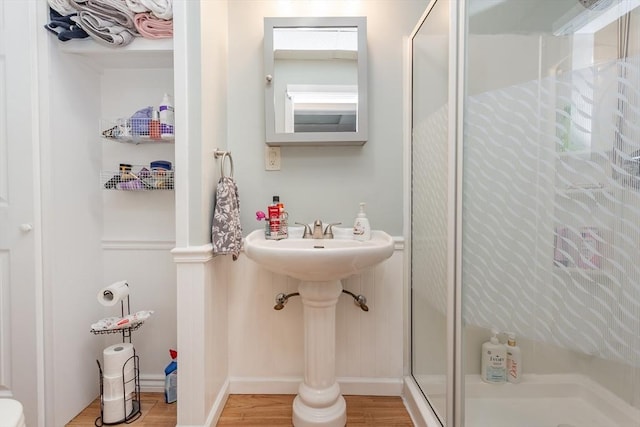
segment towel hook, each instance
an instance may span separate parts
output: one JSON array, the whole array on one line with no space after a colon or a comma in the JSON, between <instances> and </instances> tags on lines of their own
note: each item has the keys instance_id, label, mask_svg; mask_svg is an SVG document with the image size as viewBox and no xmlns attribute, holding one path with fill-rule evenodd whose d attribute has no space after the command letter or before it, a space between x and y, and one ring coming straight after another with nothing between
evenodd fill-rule
<instances>
[{"instance_id":1,"label":"towel hook","mask_svg":"<svg viewBox=\"0 0 640 427\"><path fill-rule=\"evenodd\" d=\"M230 169L230 173L229 177L233 178L234 171L233 158L232 160L231 152L229 151L217 150L217 148L214 152L214 157L217 158L222 158L221 161L221 173L222 177L226 177L225 172L225 159L229 160Z\"/></svg>"}]
</instances>

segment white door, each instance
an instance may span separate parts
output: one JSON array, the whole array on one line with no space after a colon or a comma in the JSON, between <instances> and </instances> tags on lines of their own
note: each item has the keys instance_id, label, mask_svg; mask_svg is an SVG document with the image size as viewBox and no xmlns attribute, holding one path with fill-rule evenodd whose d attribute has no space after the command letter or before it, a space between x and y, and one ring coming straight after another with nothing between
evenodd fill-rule
<instances>
[{"instance_id":1,"label":"white door","mask_svg":"<svg viewBox=\"0 0 640 427\"><path fill-rule=\"evenodd\" d=\"M11 396L21 401L25 408L26 423L30 426L37 426L44 421L37 419L38 407L38 377L41 373L38 362L37 325L37 313L41 313L38 271L39 260L37 240L39 235L36 212L37 196L37 131L37 68L35 15L36 1L12 0L0 0L0 396Z\"/></svg>"}]
</instances>

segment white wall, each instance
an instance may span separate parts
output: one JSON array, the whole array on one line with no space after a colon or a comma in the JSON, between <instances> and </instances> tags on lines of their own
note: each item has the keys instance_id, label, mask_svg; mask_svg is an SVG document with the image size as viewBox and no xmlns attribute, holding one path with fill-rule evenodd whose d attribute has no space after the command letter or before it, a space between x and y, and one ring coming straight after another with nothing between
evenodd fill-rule
<instances>
[{"instance_id":1,"label":"white wall","mask_svg":"<svg viewBox=\"0 0 640 427\"><path fill-rule=\"evenodd\" d=\"M353 2L335 1L318 2L310 1L283 2L270 0L234 0L229 3L229 116L228 147L232 149L239 192L242 224L245 234L261 226L255 219L255 212L266 208L273 195L280 195L293 222L311 222L316 219L352 226L360 201L366 202L368 214L373 228L382 229L393 235L402 235L402 106L402 37L408 35L426 6L427 0L378 0ZM282 171L269 172L264 170L264 115L263 18L270 16L341 16L367 16L369 65L369 140L363 147L281 147Z\"/></svg>"},{"instance_id":2,"label":"white wall","mask_svg":"<svg viewBox=\"0 0 640 427\"><path fill-rule=\"evenodd\" d=\"M176 111L176 161L180 168L176 170L176 247L183 247L204 245L211 242L211 224L215 186L219 177L219 162L214 159L213 153L216 147L222 150L227 148L227 110L226 106L227 88L227 1L184 1L174 4L175 102L179 107Z\"/></svg>"},{"instance_id":3,"label":"white wall","mask_svg":"<svg viewBox=\"0 0 640 427\"><path fill-rule=\"evenodd\" d=\"M44 126L42 166L44 272L43 277L45 301L45 336L46 384L49 404L47 418L54 426L62 425L76 414L98 395L98 373L95 361L101 347L101 340L89 333L90 325L101 317L102 313L96 299L97 288L102 284L102 262L100 249L102 213L101 191L97 181L101 148L95 138L97 120L99 113L99 97L76 95L99 93L99 82L96 74L86 64L67 57L56 50L55 40L46 40L51 50L42 63L50 67L45 73L49 79L43 89L49 95L50 126Z\"/></svg>"},{"instance_id":4,"label":"white wall","mask_svg":"<svg viewBox=\"0 0 640 427\"><path fill-rule=\"evenodd\" d=\"M176 348L176 312L175 303L176 269L169 252L175 245L175 193L171 191L132 192L114 191L102 191L102 244L103 280L94 286L95 291L116 281L125 280L129 283L131 311L154 310L154 315L142 328L132 334L132 341L140 358L141 380L143 387L163 390L163 369L170 362L169 349ZM128 117L136 111L147 106L158 107L164 93L173 96L173 70L169 68L146 68L142 69L108 68L100 73L101 130L110 127L108 121L121 117ZM117 171L119 163L149 166L150 161L165 160L175 163L174 143L158 143L134 145L99 139L93 142L101 147L101 171ZM107 307L95 306L97 318L120 315L121 306ZM118 334L99 337L104 348L123 339Z\"/></svg>"}]
</instances>

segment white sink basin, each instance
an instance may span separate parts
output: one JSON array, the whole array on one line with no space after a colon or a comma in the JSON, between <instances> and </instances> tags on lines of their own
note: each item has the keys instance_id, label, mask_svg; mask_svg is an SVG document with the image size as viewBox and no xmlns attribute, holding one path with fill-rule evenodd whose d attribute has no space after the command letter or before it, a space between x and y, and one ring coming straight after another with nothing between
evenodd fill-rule
<instances>
[{"instance_id":1,"label":"white sink basin","mask_svg":"<svg viewBox=\"0 0 640 427\"><path fill-rule=\"evenodd\" d=\"M352 240L351 229L333 227L335 239L302 239L302 227L290 227L289 232L290 237L282 240L265 240L264 229L255 230L245 238L244 249L246 256L272 272L289 276L304 281L330 281L343 279L375 265L388 258L392 255L394 248L394 242L391 236L382 231L372 230L371 240L365 241Z\"/></svg>"}]
</instances>

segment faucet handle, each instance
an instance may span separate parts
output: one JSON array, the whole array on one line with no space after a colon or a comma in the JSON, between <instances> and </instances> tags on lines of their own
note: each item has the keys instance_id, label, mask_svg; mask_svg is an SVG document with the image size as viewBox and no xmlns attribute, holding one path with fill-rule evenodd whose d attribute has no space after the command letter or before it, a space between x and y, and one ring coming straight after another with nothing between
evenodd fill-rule
<instances>
[{"instance_id":1,"label":"faucet handle","mask_svg":"<svg viewBox=\"0 0 640 427\"><path fill-rule=\"evenodd\" d=\"M311 234L311 230L308 224L298 223L300 222L295 222L296 225L300 225L304 227L303 239L304 238L311 238L312 232Z\"/></svg>"},{"instance_id":2,"label":"faucet handle","mask_svg":"<svg viewBox=\"0 0 640 427\"><path fill-rule=\"evenodd\" d=\"M343 223L339 222L337 223L331 223L326 226L324 233L323 238L328 239L333 239L334 237L332 227L336 225L340 225Z\"/></svg>"}]
</instances>

